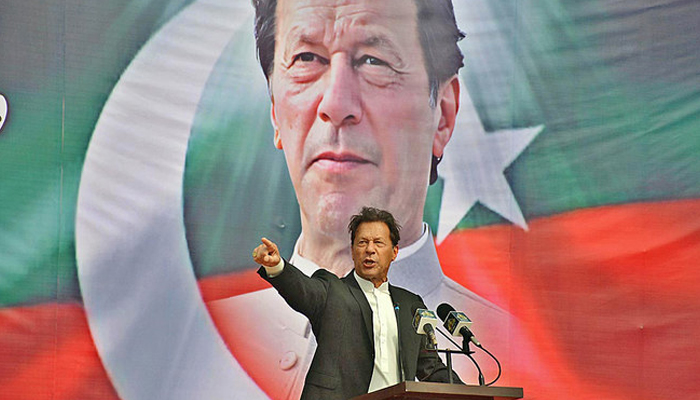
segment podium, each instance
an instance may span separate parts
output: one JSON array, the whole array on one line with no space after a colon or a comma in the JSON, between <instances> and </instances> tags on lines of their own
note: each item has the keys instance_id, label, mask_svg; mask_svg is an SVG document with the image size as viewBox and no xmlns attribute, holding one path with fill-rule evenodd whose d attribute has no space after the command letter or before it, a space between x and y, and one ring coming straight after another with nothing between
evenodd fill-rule
<instances>
[{"instance_id":1,"label":"podium","mask_svg":"<svg viewBox=\"0 0 700 400\"><path fill-rule=\"evenodd\" d=\"M523 389L514 387L493 387L455 384L428 382L405 381L395 385L370 393L355 397L351 400L383 400L387 399L404 400L440 399L451 400L498 400L519 399L523 397Z\"/></svg>"}]
</instances>

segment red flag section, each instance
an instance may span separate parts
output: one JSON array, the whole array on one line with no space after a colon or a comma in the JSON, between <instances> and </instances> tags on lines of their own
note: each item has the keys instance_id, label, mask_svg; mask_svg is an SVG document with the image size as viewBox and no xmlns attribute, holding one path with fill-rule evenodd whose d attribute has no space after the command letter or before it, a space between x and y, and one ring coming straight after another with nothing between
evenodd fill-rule
<instances>
[{"instance_id":1,"label":"red flag section","mask_svg":"<svg viewBox=\"0 0 700 400\"><path fill-rule=\"evenodd\" d=\"M474 321L473 330L487 349L491 334L509 334L511 349L507 356L491 348L496 355L511 359L505 366L507 381L497 383L524 387L527 399L575 398L580 399L656 399L673 397L673 392L682 393L689 398L700 396L700 384L696 378L700 373L700 346L695 338L700 327L700 298L694 293L700 285L700 217L700 199L633 204L586 209L529 221L529 231L502 225L458 231L450 235L438 248L442 265L448 275L471 290L508 310L514 316L507 332L494 332ZM0 399L119 399L99 359L90 335L83 308L78 304L52 304L0 309ZM211 301L268 287L251 271L200 280L204 300Z\"/></svg>"},{"instance_id":2,"label":"red flag section","mask_svg":"<svg viewBox=\"0 0 700 400\"><path fill-rule=\"evenodd\" d=\"M109 380L99 358L90 335L84 310L80 305L51 303L41 305L0 309L0 399L26 400L91 400L107 400L119 398Z\"/></svg>"},{"instance_id":3,"label":"red flag section","mask_svg":"<svg viewBox=\"0 0 700 400\"><path fill-rule=\"evenodd\" d=\"M272 286L259 277L256 269L252 269L243 271L206 277L198 280L199 288L205 302L213 301L272 287Z\"/></svg>"},{"instance_id":4,"label":"red flag section","mask_svg":"<svg viewBox=\"0 0 700 400\"><path fill-rule=\"evenodd\" d=\"M529 232L510 226L492 226L455 232L438 247L441 264L448 275L460 283L511 312L513 320L509 334L512 339L510 359L513 365L505 365L511 379L510 384L525 387L527 398L626 399L649 399L672 398L675 391L691 398L700 397L700 362L697 356L700 350L696 337L700 326L700 299L695 292L700 285L700 217L700 199L633 204L586 209L529 221ZM474 321L474 331L489 330ZM481 342L488 348L488 337L481 335Z\"/></svg>"}]
</instances>

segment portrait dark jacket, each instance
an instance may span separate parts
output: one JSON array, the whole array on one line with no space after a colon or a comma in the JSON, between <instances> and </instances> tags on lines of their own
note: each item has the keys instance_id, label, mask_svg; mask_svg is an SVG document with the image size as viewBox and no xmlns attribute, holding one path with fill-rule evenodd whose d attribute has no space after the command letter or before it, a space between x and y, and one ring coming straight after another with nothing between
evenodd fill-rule
<instances>
[{"instance_id":1,"label":"portrait dark jacket","mask_svg":"<svg viewBox=\"0 0 700 400\"><path fill-rule=\"evenodd\" d=\"M260 268L258 273L273 286L293 309L305 315L310 321L318 345L304 384L302 399L343 400L366 393L369 387L374 364L374 339L371 307L352 272L342 279L322 268L309 277L285 260L284 270L278 275L269 279L264 268ZM426 350L427 336L417 334L412 327L413 312L418 308L426 308L420 296L401 288L390 285L389 290L396 311L399 337L399 358L402 365L402 379L412 381L416 379L437 382L449 382L448 370L434 351ZM454 382L461 382L454 372Z\"/></svg>"}]
</instances>

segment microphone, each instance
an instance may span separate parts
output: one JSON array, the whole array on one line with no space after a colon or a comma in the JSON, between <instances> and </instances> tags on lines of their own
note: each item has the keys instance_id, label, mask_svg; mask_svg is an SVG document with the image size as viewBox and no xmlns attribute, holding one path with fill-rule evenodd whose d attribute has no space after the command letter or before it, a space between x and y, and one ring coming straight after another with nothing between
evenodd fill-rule
<instances>
[{"instance_id":1,"label":"microphone","mask_svg":"<svg viewBox=\"0 0 700 400\"><path fill-rule=\"evenodd\" d=\"M434 311L419 308L415 310L413 321L413 326L417 333L420 334L428 335L430 343L429 349L437 349L437 340L435 334L435 327L438 321Z\"/></svg>"},{"instance_id":2,"label":"microphone","mask_svg":"<svg viewBox=\"0 0 700 400\"><path fill-rule=\"evenodd\" d=\"M462 312L455 311L453 307L446 303L442 303L437 308L437 314L443 322L443 326L454 336L462 336L464 339L469 340L477 346L481 348L481 345L469 328L473 322Z\"/></svg>"}]
</instances>

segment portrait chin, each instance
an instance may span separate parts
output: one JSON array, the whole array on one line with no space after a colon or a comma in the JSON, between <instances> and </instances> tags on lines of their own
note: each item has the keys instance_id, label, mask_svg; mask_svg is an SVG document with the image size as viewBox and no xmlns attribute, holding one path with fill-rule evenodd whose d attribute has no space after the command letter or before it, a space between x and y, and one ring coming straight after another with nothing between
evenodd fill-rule
<instances>
[{"instance_id":1,"label":"portrait chin","mask_svg":"<svg viewBox=\"0 0 700 400\"><path fill-rule=\"evenodd\" d=\"M347 221L364 206L370 204L374 206L380 206L383 201L377 201L370 191L366 190L352 189L350 184L347 188L316 194L318 195L309 198L309 201L303 202L302 207L302 212L309 223L313 225L314 230L327 236L347 237Z\"/></svg>"}]
</instances>

